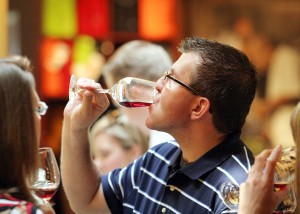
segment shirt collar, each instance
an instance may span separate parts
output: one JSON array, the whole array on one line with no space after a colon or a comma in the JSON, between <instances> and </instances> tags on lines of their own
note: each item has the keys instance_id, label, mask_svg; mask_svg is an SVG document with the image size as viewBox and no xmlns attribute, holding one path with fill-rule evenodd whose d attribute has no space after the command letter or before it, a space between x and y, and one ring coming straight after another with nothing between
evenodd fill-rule
<instances>
[{"instance_id":1,"label":"shirt collar","mask_svg":"<svg viewBox=\"0 0 300 214\"><path fill-rule=\"evenodd\" d=\"M236 151L241 149L245 146L244 145L240 138L241 132L235 132L237 133L229 134L224 141L213 148L193 163L189 164L185 167L181 168L180 171L182 172L191 179L196 180L209 171L217 167L221 163L227 159ZM182 151L180 149L175 152L175 153L173 157L170 162L170 166L169 167L173 168L175 164L179 164L181 155L182 155Z\"/></svg>"}]
</instances>

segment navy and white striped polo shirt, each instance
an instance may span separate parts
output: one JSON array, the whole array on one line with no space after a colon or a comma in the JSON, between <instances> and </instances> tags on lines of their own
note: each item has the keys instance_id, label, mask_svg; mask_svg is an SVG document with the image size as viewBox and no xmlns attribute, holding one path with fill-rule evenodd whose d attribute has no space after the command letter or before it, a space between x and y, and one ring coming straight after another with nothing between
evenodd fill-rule
<instances>
[{"instance_id":1,"label":"navy and white striped polo shirt","mask_svg":"<svg viewBox=\"0 0 300 214\"><path fill-rule=\"evenodd\" d=\"M220 189L223 183L227 182L231 182L238 185L246 180L247 174L254 159L252 154L240 139L240 133L236 133L227 137L226 140L212 149L196 161L180 169L178 167L181 157L181 151L177 143L174 141L157 145L127 167L123 169L117 169L102 177L102 183L106 200L109 207L113 213L197 213L201 214L210 213L232 213L225 205L221 196Z\"/></svg>"}]
</instances>

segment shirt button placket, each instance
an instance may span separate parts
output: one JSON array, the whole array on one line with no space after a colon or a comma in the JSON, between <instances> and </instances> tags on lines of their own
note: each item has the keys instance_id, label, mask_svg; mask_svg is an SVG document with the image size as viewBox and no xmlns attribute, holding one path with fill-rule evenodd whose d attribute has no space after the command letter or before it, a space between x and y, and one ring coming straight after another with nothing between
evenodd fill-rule
<instances>
[{"instance_id":1,"label":"shirt button placket","mask_svg":"<svg viewBox=\"0 0 300 214\"><path fill-rule=\"evenodd\" d=\"M166 208L164 206L161 211L163 212L161 213L165 213L166 212Z\"/></svg>"}]
</instances>

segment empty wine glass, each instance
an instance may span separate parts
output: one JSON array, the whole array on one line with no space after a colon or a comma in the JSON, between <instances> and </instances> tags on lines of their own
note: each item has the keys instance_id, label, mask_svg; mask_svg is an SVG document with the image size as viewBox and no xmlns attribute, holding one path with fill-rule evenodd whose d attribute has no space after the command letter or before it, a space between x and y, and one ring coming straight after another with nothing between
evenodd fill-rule
<instances>
[{"instance_id":1,"label":"empty wine glass","mask_svg":"<svg viewBox=\"0 0 300 214\"><path fill-rule=\"evenodd\" d=\"M237 211L238 210L239 196L239 186L230 182L225 182L227 183L223 183L223 184L221 187L221 194L223 198L223 200L226 206L231 210Z\"/></svg>"},{"instance_id":2,"label":"empty wine glass","mask_svg":"<svg viewBox=\"0 0 300 214\"><path fill-rule=\"evenodd\" d=\"M36 181L33 183L32 188L36 195L43 199L46 203L50 203L49 202L56 192L59 186L60 182L60 174L56 159L54 155L53 150L49 147L41 147L43 148L39 148L39 154L40 160L39 169L38 169Z\"/></svg>"},{"instance_id":3,"label":"empty wine glass","mask_svg":"<svg viewBox=\"0 0 300 214\"><path fill-rule=\"evenodd\" d=\"M290 184L294 181L295 177L296 155L296 147L289 147L284 149L283 149L281 155L276 163L274 178L274 191L278 191L285 186ZM221 187L220 191L224 202L227 207L231 210L238 211L239 195L239 188L238 184L234 184L230 182L225 182ZM296 210L296 201L295 192L291 184L289 188L288 194L285 198L278 206L273 212L277 214L292 213Z\"/></svg>"},{"instance_id":4,"label":"empty wine glass","mask_svg":"<svg viewBox=\"0 0 300 214\"><path fill-rule=\"evenodd\" d=\"M132 107L143 107L151 105L153 102L153 97L155 93L155 83L147 80L131 77L127 77L118 81L112 88L108 89L101 89L103 88L96 89L98 93L107 93L111 95L113 99L123 106L131 108ZM70 80L69 93L69 98L72 103L77 93L81 94L84 90L76 85L76 79L75 75L72 75Z\"/></svg>"}]
</instances>

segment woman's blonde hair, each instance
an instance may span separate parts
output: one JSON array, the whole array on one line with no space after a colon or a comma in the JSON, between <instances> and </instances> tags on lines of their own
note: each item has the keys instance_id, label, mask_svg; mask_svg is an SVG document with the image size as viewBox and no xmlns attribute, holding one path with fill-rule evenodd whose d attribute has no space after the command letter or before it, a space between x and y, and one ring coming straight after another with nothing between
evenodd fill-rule
<instances>
[{"instance_id":1,"label":"woman's blonde hair","mask_svg":"<svg viewBox=\"0 0 300 214\"><path fill-rule=\"evenodd\" d=\"M142 147L142 152L146 152L148 150L149 142L149 137L145 134L137 127L130 125L130 124L119 121L119 114L117 110L116 110L112 112L99 119L99 120L94 123L90 131L90 136L91 144L93 140L98 134L103 133L107 134L117 139L117 140L121 142L121 146L126 150L130 149L133 145L138 144Z\"/></svg>"},{"instance_id":2,"label":"woman's blonde hair","mask_svg":"<svg viewBox=\"0 0 300 214\"><path fill-rule=\"evenodd\" d=\"M299 210L300 203L299 199L300 191L300 163L299 159L300 155L300 148L299 150L300 144L300 102L299 102L294 109L292 113L290 122L292 131L293 138L295 142L297 151L296 156L296 184L297 200L297 209Z\"/></svg>"}]
</instances>

